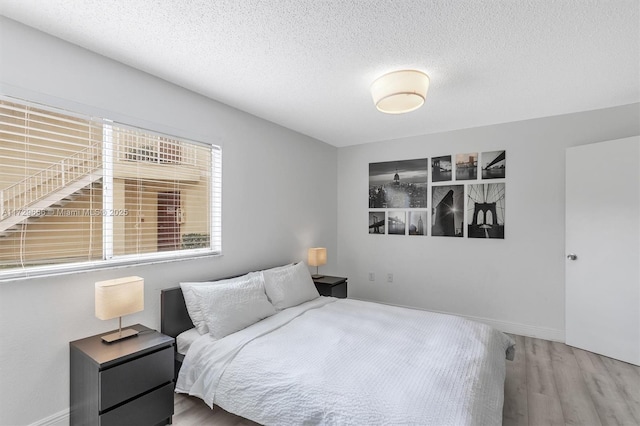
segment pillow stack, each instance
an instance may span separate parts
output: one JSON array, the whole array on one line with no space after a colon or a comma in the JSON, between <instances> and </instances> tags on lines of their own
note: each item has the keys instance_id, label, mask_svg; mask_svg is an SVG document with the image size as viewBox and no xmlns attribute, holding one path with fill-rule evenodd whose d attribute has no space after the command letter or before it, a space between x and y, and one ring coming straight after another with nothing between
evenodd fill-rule
<instances>
[{"instance_id":1,"label":"pillow stack","mask_svg":"<svg viewBox=\"0 0 640 426\"><path fill-rule=\"evenodd\" d=\"M273 306L278 310L285 309L319 297L319 294L314 284L307 267L302 261L296 264L262 271L266 293Z\"/></svg>"},{"instance_id":2,"label":"pillow stack","mask_svg":"<svg viewBox=\"0 0 640 426\"><path fill-rule=\"evenodd\" d=\"M284 309L315 299L319 296L306 265L300 261L299 263L247 274L236 278L207 282L180 282L188 312L195 327L200 334L208 333L217 340L247 327Z\"/></svg>"}]
</instances>

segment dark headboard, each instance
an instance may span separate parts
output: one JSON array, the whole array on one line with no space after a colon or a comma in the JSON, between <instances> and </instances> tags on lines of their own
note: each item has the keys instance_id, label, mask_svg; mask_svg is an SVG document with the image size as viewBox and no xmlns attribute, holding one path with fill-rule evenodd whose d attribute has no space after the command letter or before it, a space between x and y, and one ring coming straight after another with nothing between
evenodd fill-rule
<instances>
[{"instance_id":1,"label":"dark headboard","mask_svg":"<svg viewBox=\"0 0 640 426\"><path fill-rule=\"evenodd\" d=\"M176 337L181 333L194 327L191 319L188 313L181 287L172 288L161 290L161 332L166 335Z\"/></svg>"}]
</instances>

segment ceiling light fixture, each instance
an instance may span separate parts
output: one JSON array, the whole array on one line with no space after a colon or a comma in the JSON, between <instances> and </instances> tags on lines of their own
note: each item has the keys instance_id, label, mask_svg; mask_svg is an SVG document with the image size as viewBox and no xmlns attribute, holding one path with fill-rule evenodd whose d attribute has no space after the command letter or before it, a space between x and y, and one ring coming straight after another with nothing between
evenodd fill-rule
<instances>
[{"instance_id":1,"label":"ceiling light fixture","mask_svg":"<svg viewBox=\"0 0 640 426\"><path fill-rule=\"evenodd\" d=\"M390 114L400 114L416 110L423 105L426 98L426 94L429 86L429 78L425 73L415 70L401 70L388 73L375 80L371 86L371 91L374 103L379 111Z\"/></svg>"}]
</instances>

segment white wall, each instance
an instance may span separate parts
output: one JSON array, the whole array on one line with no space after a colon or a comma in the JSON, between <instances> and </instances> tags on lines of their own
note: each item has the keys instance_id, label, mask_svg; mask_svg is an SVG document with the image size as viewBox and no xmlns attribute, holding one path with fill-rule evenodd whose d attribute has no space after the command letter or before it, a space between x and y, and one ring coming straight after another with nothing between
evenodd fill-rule
<instances>
[{"instance_id":1,"label":"white wall","mask_svg":"<svg viewBox=\"0 0 640 426\"><path fill-rule=\"evenodd\" d=\"M402 139L338 149L338 232L339 272L349 277L349 296L458 314L481 319L506 331L563 341L565 296L564 277L565 258L564 241L564 211L565 149L571 146L621 138L640 134L640 103L614 108ZM368 235L368 163L430 157L452 154L506 149L507 162L505 222L505 240L491 240L442 237ZM375 272L376 282L368 281L368 272ZM393 284L386 282L386 273L393 273Z\"/></svg>"},{"instance_id":2,"label":"white wall","mask_svg":"<svg viewBox=\"0 0 640 426\"><path fill-rule=\"evenodd\" d=\"M94 281L135 274L145 278L145 311L124 319L125 325L139 322L159 329L159 289L176 286L179 281L219 277L306 258L306 248L314 246L327 246L329 258L323 272L331 273L331 266L337 263L336 178L337 148L249 115L4 18L0 16L0 92L86 113L93 113L147 128L202 141L223 145L223 257L160 265L69 275L52 278L0 283L0 425L25 425L48 418L64 417L69 405L69 361L68 342L117 327L117 321L104 322L94 318L93 285Z\"/></svg>"}]
</instances>

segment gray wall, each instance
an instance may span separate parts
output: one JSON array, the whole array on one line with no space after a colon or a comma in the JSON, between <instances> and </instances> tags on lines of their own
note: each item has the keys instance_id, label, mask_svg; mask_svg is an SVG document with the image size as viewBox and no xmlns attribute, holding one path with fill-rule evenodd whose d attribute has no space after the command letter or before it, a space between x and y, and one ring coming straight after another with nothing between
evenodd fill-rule
<instances>
[{"instance_id":1,"label":"gray wall","mask_svg":"<svg viewBox=\"0 0 640 426\"><path fill-rule=\"evenodd\" d=\"M86 113L92 113L151 129L223 146L223 256L208 259L0 283L0 425L25 425L56 415L63 416L69 405L68 342L117 327L117 321L100 321L94 317L93 290L95 281L130 275L139 275L145 279L145 311L124 318L125 325L139 322L154 328L159 328L159 289L175 286L181 281L220 277L277 264L306 259L306 248L316 246L327 246L329 258L323 272L330 273L337 262L336 148L244 113L4 18L0 17L0 89L2 93Z\"/></svg>"},{"instance_id":2,"label":"gray wall","mask_svg":"<svg viewBox=\"0 0 640 426\"><path fill-rule=\"evenodd\" d=\"M343 148L338 151L338 233L339 272L349 277L349 296L359 298L458 314L484 321L505 331L563 341L564 337L564 267L565 151L567 147L627 137L640 134L640 103L620 107L490 126ZM386 236L368 234L368 163L505 149L507 158L505 224L505 240L491 240L444 237ZM615 158L602 159L608 167L615 167ZM386 283L387 273L393 273L394 283ZM376 282L369 281L368 272L375 272Z\"/></svg>"}]
</instances>

